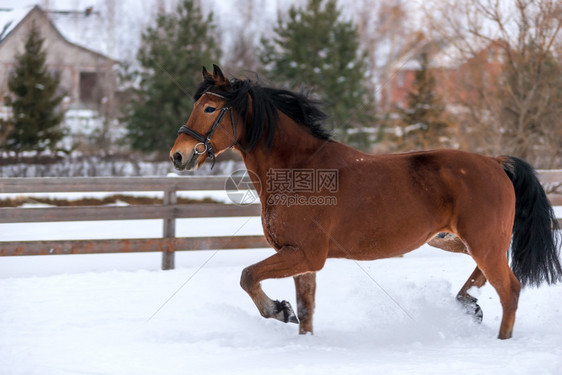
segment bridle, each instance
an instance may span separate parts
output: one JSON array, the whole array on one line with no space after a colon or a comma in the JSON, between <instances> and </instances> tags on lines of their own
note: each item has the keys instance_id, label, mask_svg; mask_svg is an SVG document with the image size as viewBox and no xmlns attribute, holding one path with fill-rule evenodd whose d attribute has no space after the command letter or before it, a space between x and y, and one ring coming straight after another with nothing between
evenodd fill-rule
<instances>
[{"instance_id":1,"label":"bridle","mask_svg":"<svg viewBox=\"0 0 562 375\"><path fill-rule=\"evenodd\" d=\"M230 110L230 114L233 134L233 142L230 147L237 145L236 134L236 128L232 107L222 107L209 132L205 135L202 134L184 125L181 126L178 131L178 135L183 134L189 135L199 141L194 147L194 154L197 156L206 153L212 160L211 170L215 164L215 154L211 143L211 139L224 117L226 112ZM212 95L224 99L224 96L211 92L207 92L202 95ZM204 146L202 150L199 150L200 146Z\"/></svg>"}]
</instances>

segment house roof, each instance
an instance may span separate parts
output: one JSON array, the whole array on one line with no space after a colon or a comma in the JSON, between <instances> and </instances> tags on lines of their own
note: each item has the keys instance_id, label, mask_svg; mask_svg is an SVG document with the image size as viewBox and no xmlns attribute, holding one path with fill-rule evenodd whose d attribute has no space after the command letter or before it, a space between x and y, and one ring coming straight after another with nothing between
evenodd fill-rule
<instances>
[{"instance_id":1,"label":"house roof","mask_svg":"<svg viewBox=\"0 0 562 375\"><path fill-rule=\"evenodd\" d=\"M47 16L52 25L62 38L67 42L78 47L95 53L111 60L117 61L117 58L111 54L109 43L104 38L100 37L100 24L99 15L95 12L53 11L45 11L35 4L35 6L0 10L0 45L14 30L32 11L37 9Z\"/></svg>"},{"instance_id":2,"label":"house roof","mask_svg":"<svg viewBox=\"0 0 562 375\"><path fill-rule=\"evenodd\" d=\"M12 31L25 17L31 11L33 7L22 7L24 8L5 10L0 11L0 42L6 38Z\"/></svg>"},{"instance_id":3,"label":"house roof","mask_svg":"<svg viewBox=\"0 0 562 375\"><path fill-rule=\"evenodd\" d=\"M398 70L411 70L413 71L421 69L420 56L423 51L429 51L430 58L428 67L436 69L457 69L478 54L486 53L491 48L497 48L497 46L505 46L505 42L499 39L491 41L475 39L470 45L473 50L469 50L465 47L466 39L461 44L455 41L433 40L426 42L407 51L393 66Z\"/></svg>"},{"instance_id":4,"label":"house roof","mask_svg":"<svg viewBox=\"0 0 562 375\"><path fill-rule=\"evenodd\" d=\"M448 44L437 40L422 43L404 53L401 58L393 65L399 70L421 70L420 57L423 51L429 51L430 57L429 65L431 68L442 69L455 69L465 61L465 60L456 47L452 44Z\"/></svg>"}]
</instances>

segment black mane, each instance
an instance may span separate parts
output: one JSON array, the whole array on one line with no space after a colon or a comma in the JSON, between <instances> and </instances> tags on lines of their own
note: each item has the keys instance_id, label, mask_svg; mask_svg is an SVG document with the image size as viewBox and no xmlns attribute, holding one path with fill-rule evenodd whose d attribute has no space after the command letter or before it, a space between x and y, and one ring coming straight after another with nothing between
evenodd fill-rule
<instances>
[{"instance_id":1,"label":"black mane","mask_svg":"<svg viewBox=\"0 0 562 375\"><path fill-rule=\"evenodd\" d=\"M224 86L216 86L212 78L208 77L199 86L194 96L195 102L206 92L212 92L225 97L227 106L231 106L242 118L246 119L247 126L244 147L249 150L254 149L263 136L267 137L265 145L270 148L272 146L278 119L278 109L294 121L307 129L313 135L321 139L330 140L332 135L324 128L323 123L327 116L319 107L319 103L304 95L287 90L268 87L264 86L259 83L248 79L244 80L236 79L230 80L231 89ZM249 97L252 97L252 115L248 124L249 109Z\"/></svg>"}]
</instances>

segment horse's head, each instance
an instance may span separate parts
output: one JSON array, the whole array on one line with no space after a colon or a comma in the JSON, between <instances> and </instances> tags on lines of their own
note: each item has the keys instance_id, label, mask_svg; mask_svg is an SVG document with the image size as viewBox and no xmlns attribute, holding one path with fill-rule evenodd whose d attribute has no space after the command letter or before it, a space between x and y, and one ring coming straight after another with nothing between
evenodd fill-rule
<instances>
[{"instance_id":1,"label":"horse's head","mask_svg":"<svg viewBox=\"0 0 562 375\"><path fill-rule=\"evenodd\" d=\"M207 157L211 158L214 166L214 157L227 149L237 144L237 135L233 109L227 106L225 97L215 92L208 90L201 94L195 103L191 114L187 122L179 129L177 138L170 152L170 158L177 170L194 170L204 163ZM230 90L230 82L226 79L218 66L214 65L213 74L209 73L204 66L202 72L204 81L208 82L211 87L217 87L223 92Z\"/></svg>"},{"instance_id":2,"label":"horse's head","mask_svg":"<svg viewBox=\"0 0 562 375\"><path fill-rule=\"evenodd\" d=\"M228 148L233 147L246 154L260 147L270 152L273 147L277 127L285 129L285 135L292 131L289 138L300 139L311 136L324 140L331 140L331 135L322 127L326 116L314 101L304 95L281 89L270 88L250 79L226 79L219 67L215 65L212 75L203 67L203 81L197 90L195 97L196 102L187 123L179 129L178 136L170 152L170 157L175 167L180 170L193 170L202 165L208 157L214 162L215 156ZM280 113L285 114L281 118Z\"/></svg>"}]
</instances>

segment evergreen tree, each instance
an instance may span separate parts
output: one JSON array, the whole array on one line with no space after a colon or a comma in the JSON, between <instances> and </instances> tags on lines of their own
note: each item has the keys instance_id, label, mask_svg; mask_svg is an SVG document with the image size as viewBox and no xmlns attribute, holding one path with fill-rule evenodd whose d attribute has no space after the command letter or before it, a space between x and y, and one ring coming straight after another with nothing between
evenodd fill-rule
<instances>
[{"instance_id":1,"label":"evergreen tree","mask_svg":"<svg viewBox=\"0 0 562 375\"><path fill-rule=\"evenodd\" d=\"M265 67L269 79L287 85L293 89L301 85L311 87L325 105L325 109L329 117L328 124L342 141L351 141L345 131L351 127L372 126L374 109L373 100L365 84L367 68L365 54L360 52L358 31L351 21L344 21L340 19L341 10L337 8L336 0L308 0L303 9L291 5L286 22L280 16L274 29L275 35L272 40L262 39L262 47L260 58Z\"/></svg>"},{"instance_id":2,"label":"evergreen tree","mask_svg":"<svg viewBox=\"0 0 562 375\"><path fill-rule=\"evenodd\" d=\"M23 53L16 56L16 64L14 73L8 78L8 87L12 95L6 99L6 104L12 107L12 118L1 126L6 129L7 136L3 146L9 151L14 151L18 156L21 151L35 151L40 152L48 149L55 152L57 144L63 137L64 133L60 126L65 114L58 109L63 97L63 95L56 95L60 80L58 76L51 76L46 69L46 53L43 49L44 40L40 35L38 28L33 22L25 44Z\"/></svg>"},{"instance_id":3,"label":"evergreen tree","mask_svg":"<svg viewBox=\"0 0 562 375\"><path fill-rule=\"evenodd\" d=\"M158 14L155 26L147 29L142 35L142 43L137 55L141 67L139 87L130 108L127 127L132 148L145 152L155 152L159 154L167 154L176 136L178 127L183 124L192 109L193 103L191 89L199 83L201 66L217 63L220 56L220 50L211 34L214 29L212 22L213 15L203 16L199 7L191 0L181 0L178 5L175 12L168 14L162 13Z\"/></svg>"},{"instance_id":4,"label":"evergreen tree","mask_svg":"<svg viewBox=\"0 0 562 375\"><path fill-rule=\"evenodd\" d=\"M402 143L401 148L410 150L415 149L425 149L442 147L447 139L447 130L448 126L445 111L445 107L441 100L435 92L435 79L429 68L428 56L426 52L422 52L420 60L420 69L416 72L412 91L408 95L408 104L407 108L400 110L402 133Z\"/></svg>"}]
</instances>

